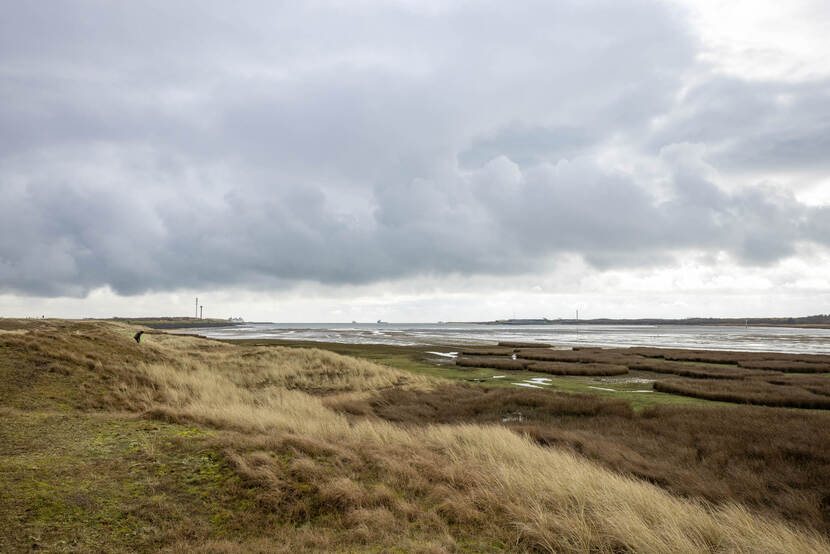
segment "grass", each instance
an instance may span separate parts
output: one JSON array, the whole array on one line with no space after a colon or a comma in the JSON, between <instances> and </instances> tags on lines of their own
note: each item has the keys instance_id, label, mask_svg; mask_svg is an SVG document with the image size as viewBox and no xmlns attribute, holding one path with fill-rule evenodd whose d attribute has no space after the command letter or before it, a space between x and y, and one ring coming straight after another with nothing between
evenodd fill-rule
<instances>
[{"instance_id":1,"label":"grass","mask_svg":"<svg viewBox=\"0 0 830 554\"><path fill-rule=\"evenodd\" d=\"M825 378L824 383L811 386L794 381L781 381L777 384L759 379L727 380L670 379L653 383L655 389L664 392L727 402L753 404L767 406L830 410L830 388Z\"/></svg>"},{"instance_id":2,"label":"grass","mask_svg":"<svg viewBox=\"0 0 830 554\"><path fill-rule=\"evenodd\" d=\"M730 365L723 365L669 361L658 359L643 359L628 363L628 368L665 374L672 374L687 377L705 379L737 379L754 376L763 375L765 372L749 371Z\"/></svg>"},{"instance_id":3,"label":"grass","mask_svg":"<svg viewBox=\"0 0 830 554\"><path fill-rule=\"evenodd\" d=\"M508 358L501 356L459 356L455 362L456 366L463 367L473 367L488 368L512 371L526 369L528 364L523 360Z\"/></svg>"},{"instance_id":4,"label":"grass","mask_svg":"<svg viewBox=\"0 0 830 554\"><path fill-rule=\"evenodd\" d=\"M830 372L830 363L821 363L793 360L789 361L783 360L739 360L736 365L743 368L782 371L792 373L826 373Z\"/></svg>"},{"instance_id":5,"label":"grass","mask_svg":"<svg viewBox=\"0 0 830 554\"><path fill-rule=\"evenodd\" d=\"M531 362L526 365L527 369L538 372L559 375L609 376L616 375L623 375L629 373L628 368L624 365L604 363L573 363L549 361L542 361L540 362Z\"/></svg>"},{"instance_id":6,"label":"grass","mask_svg":"<svg viewBox=\"0 0 830 554\"><path fill-rule=\"evenodd\" d=\"M113 321L130 325L138 325L155 329L205 328L214 327L225 327L240 324L223 319L186 317L170 317L148 318L112 318Z\"/></svg>"},{"instance_id":7,"label":"grass","mask_svg":"<svg viewBox=\"0 0 830 554\"><path fill-rule=\"evenodd\" d=\"M819 365L825 357L821 355L795 355L749 352L714 352L640 347L608 349L585 347L570 351L540 348L519 349L517 361L502 356L461 356L455 365L429 355L437 347L348 344L253 339L239 343L320 348L373 361L424 376L481 383L486 386L509 387L541 378L548 378L545 388L562 392L589 393L627 400L636 410L663 404L680 405L701 405L731 403L746 403L814 409L825 408L826 404L821 395L826 394L827 375L814 375L818 381L781 382L782 372L770 370L748 369L739 365L741 359L792 368L804 364ZM706 383L695 389L690 382L681 388L675 385L661 386L649 394L640 391L651 388L651 381L662 380L667 373L699 380L729 380L730 392L718 391L718 384ZM503 347L450 347L460 352L500 352ZM630 379L615 379L607 377L626 373L619 366L628 366ZM741 385L731 381L748 378L757 379ZM545 366L532 363L553 364L550 371L545 371ZM766 391L764 395L758 396L759 389ZM493 378L505 374L503 380ZM610 364L595 367L591 364ZM798 373L791 377L798 380Z\"/></svg>"},{"instance_id":8,"label":"grass","mask_svg":"<svg viewBox=\"0 0 830 554\"><path fill-rule=\"evenodd\" d=\"M601 463L606 467L655 483L674 493L721 504L736 501L825 532L830 532L830 515L826 505L830 492L830 440L817 440L816 431L830 426L830 414L756 408L731 407L719 409L684 406L660 406L635 413L624 400L597 397L593 395L553 394L546 391L484 388L455 383L425 391L391 389L363 399L333 401L331 407L357 417L377 417L400 424L422 425L459 423L496 424L503 423L543 444L566 448Z\"/></svg>"},{"instance_id":9,"label":"grass","mask_svg":"<svg viewBox=\"0 0 830 554\"><path fill-rule=\"evenodd\" d=\"M718 510L717 518L731 530L715 531L712 515L693 504L674 499L644 485L614 476L562 452L544 449L503 428L464 425L406 429L378 421L351 423L304 393L241 388L227 375L218 380L212 370L200 369L181 375L163 367L146 367L145 374L166 396L153 411L159 418L205 422L214 427L261 436L259 442L247 438L236 446L257 451L233 458L236 469L263 489L263 502L294 517L335 527L346 542L364 540L387 547L409 525L430 535L458 534L467 541L477 536L488 545L577 550L629 547L636 549L684 546L691 550L728 540L746 514L730 506ZM603 500L614 496L630 509L646 511L620 525L621 512ZM288 445L298 451L292 457L304 456L301 466L281 461ZM297 503L301 482L314 482L310 498ZM516 521L513 529L487 526L487 522ZM646 512L650 514L648 525L637 523ZM769 536L756 536L752 538L771 545ZM139 387L133 396L143 398Z\"/></svg>"},{"instance_id":10,"label":"grass","mask_svg":"<svg viewBox=\"0 0 830 554\"><path fill-rule=\"evenodd\" d=\"M243 496L234 493L239 480L211 446L206 433L193 427L141 420L132 415L23 412L6 408L2 413L3 421L0 431L0 525L3 530L0 549L5 552L39 549L50 551L97 551L154 550L186 536L197 536L206 539L227 536L230 531L223 522L238 515L233 513Z\"/></svg>"},{"instance_id":11,"label":"grass","mask_svg":"<svg viewBox=\"0 0 830 554\"><path fill-rule=\"evenodd\" d=\"M498 348L476 347L465 347L460 350L460 355L465 356L512 356L514 352L514 349L508 348Z\"/></svg>"},{"instance_id":12,"label":"grass","mask_svg":"<svg viewBox=\"0 0 830 554\"><path fill-rule=\"evenodd\" d=\"M593 349L563 350L541 349L536 348L534 349L520 349L517 353L517 358L540 361L573 362L578 363L596 363L619 364L625 365L628 361L640 358L637 356L633 356L627 353L625 349Z\"/></svg>"},{"instance_id":13,"label":"grass","mask_svg":"<svg viewBox=\"0 0 830 554\"><path fill-rule=\"evenodd\" d=\"M777 385L796 386L816 394L830 396L830 374L818 375L788 374L774 374L772 375L765 375L763 378L766 382Z\"/></svg>"},{"instance_id":14,"label":"grass","mask_svg":"<svg viewBox=\"0 0 830 554\"><path fill-rule=\"evenodd\" d=\"M340 403L356 403L395 391L424 395L440 389L442 382L396 369L319 350L230 345L191 337L151 334L138 346L130 336L137 329L118 324L53 322L21 334L0 334L0 350L16 361L3 370L11 385L3 385L2 407L16 422L1 425L15 447L3 452L2 471L19 484L14 501L0 504L1 517L16 524L6 538L14 550L31 548L27 541L49 525L48 544L54 550L289 551L472 551L641 552L754 551L773 552L830 551L828 541L806 527L731 501L712 506L608 469L566 447L544 445L538 436L497 423L464 420L424 425L399 424L377 416L359 416L332 409ZM101 482L83 505L116 507L103 518L112 527L130 521L112 544L93 531L79 548L75 531L98 525L63 499L33 518L44 498L69 498L53 487L38 496L37 482L60 482L59 476L95 474L101 461ZM47 458L52 438L62 436L78 446L75 455L46 468L31 464L27 453L43 448ZM624 401L607 408L597 396L580 401L598 417L626 419ZM27 383L54 396L33 408L19 397L29 395ZM496 389L522 403L543 392ZM159 439L148 438L141 424L159 426ZM104 437L104 454L95 453L97 435ZM82 383L92 383L82 395L71 390ZM142 464L132 476L131 463Z\"/></svg>"},{"instance_id":15,"label":"grass","mask_svg":"<svg viewBox=\"0 0 830 554\"><path fill-rule=\"evenodd\" d=\"M287 347L321 349L371 361L426 377L455 381L475 382L484 386L514 388L515 384L541 378L548 379L545 388L561 392L594 394L606 397L621 398L629 402L635 410L659 404L704 405L717 405L718 403L703 399L658 392L647 393L637 392L650 387L650 381L660 376L643 372L630 372L631 379L597 376L592 377L582 375L564 376L529 370L507 371L493 368L457 366L450 360L429 354L430 351L460 351L471 347L402 346L374 344L351 344L308 341L291 341L279 339L243 339L226 342L249 346L283 346Z\"/></svg>"},{"instance_id":16,"label":"grass","mask_svg":"<svg viewBox=\"0 0 830 554\"><path fill-rule=\"evenodd\" d=\"M721 364L739 364L743 362L779 362L774 369L783 370L790 368L796 372L802 364L830 364L830 355L820 354L795 354L763 352L715 351L638 347L627 349L630 354L680 361L690 361Z\"/></svg>"},{"instance_id":17,"label":"grass","mask_svg":"<svg viewBox=\"0 0 830 554\"><path fill-rule=\"evenodd\" d=\"M558 375L605 376L628 374L627 366L602 363L576 363L554 362L538 362L520 358L514 359L501 356L459 356L455 362L456 366L469 367L490 368L511 371L527 369L534 372Z\"/></svg>"}]
</instances>

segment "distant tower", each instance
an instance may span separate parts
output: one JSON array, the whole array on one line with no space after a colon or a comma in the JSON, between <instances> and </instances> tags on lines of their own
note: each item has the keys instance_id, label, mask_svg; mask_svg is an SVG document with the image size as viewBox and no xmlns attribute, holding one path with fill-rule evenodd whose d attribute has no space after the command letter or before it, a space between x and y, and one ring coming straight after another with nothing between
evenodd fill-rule
<instances>
[{"instance_id":1,"label":"distant tower","mask_svg":"<svg viewBox=\"0 0 830 554\"><path fill-rule=\"evenodd\" d=\"M203 306L200 306L199 309L199 319L203 319Z\"/></svg>"},{"instance_id":2,"label":"distant tower","mask_svg":"<svg viewBox=\"0 0 830 554\"><path fill-rule=\"evenodd\" d=\"M196 312L195 317L198 318L199 316L199 306L198 297L196 297Z\"/></svg>"},{"instance_id":3,"label":"distant tower","mask_svg":"<svg viewBox=\"0 0 830 554\"><path fill-rule=\"evenodd\" d=\"M578 324L579 318L579 311L580 310L576 309L576 320Z\"/></svg>"}]
</instances>

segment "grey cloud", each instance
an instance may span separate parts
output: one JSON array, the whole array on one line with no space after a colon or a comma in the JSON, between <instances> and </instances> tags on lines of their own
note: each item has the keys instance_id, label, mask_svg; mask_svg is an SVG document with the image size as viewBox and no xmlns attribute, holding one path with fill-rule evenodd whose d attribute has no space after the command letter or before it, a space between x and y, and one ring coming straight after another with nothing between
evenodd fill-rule
<instances>
[{"instance_id":1,"label":"grey cloud","mask_svg":"<svg viewBox=\"0 0 830 554\"><path fill-rule=\"evenodd\" d=\"M577 127L556 127L548 128L537 126L527 127L515 124L499 130L493 137L483 137L475 139L469 149L460 153L458 157L461 165L468 168L480 167L490 160L503 155L522 165L538 163L550 159L556 160L572 157L601 141L603 137L593 137L588 135L585 130Z\"/></svg>"},{"instance_id":2,"label":"grey cloud","mask_svg":"<svg viewBox=\"0 0 830 554\"><path fill-rule=\"evenodd\" d=\"M92 287L109 284L121 293L191 286L241 284L272 287L293 280L316 280L327 283L358 283L430 273L471 273L506 274L532 271L539 262L562 253L580 253L597 266L630 266L666 262L680 249L722 250L753 263L765 263L788 254L799 240L827 241L809 229L825 215L773 190L752 190L738 194L686 195L681 175L674 183L678 196L667 202L658 201L628 177L606 173L591 159L521 169L506 158L499 158L470 174L447 182L419 181L376 189L374 215L364 226L334 218L320 189L307 186L282 187L270 194L251 196L235 191L189 203L190 196L179 202L150 188L138 191L127 188L76 190L65 186L25 188L23 196L14 197L3 215L5 237L24 237L23 241L4 240L0 279L8 289L38 294L81 294Z\"/></svg>"},{"instance_id":3,"label":"grey cloud","mask_svg":"<svg viewBox=\"0 0 830 554\"><path fill-rule=\"evenodd\" d=\"M670 112L663 127L649 139L652 147L681 142L703 143L710 145L712 162L725 171L736 170L762 175L766 172L799 172L826 173L830 168L830 107L830 79L789 82L765 81L751 81L727 77L717 77L708 80L690 90L675 109Z\"/></svg>"},{"instance_id":4,"label":"grey cloud","mask_svg":"<svg viewBox=\"0 0 830 554\"><path fill-rule=\"evenodd\" d=\"M748 263L768 263L789 254L800 240L828 245L823 209L810 208L772 187L728 195L709 181L701 153L679 142L713 143L716 164L748 148L757 125L751 114L770 108L769 93L733 83L735 96L760 96L746 113L734 112L733 124L747 134L723 143L705 123L731 111L710 101L720 95L700 87L674 112L684 73L695 63L695 43L681 19L661 2L598 2L453 5L436 14L394 4L341 6L313 3L294 8L247 1L231 12L223 2L147 3L116 7L106 2L59 2L46 11L33 4L16 4L0 24L0 126L0 158L0 291L49 296L80 295L106 284L123 295L185 287L281 287L304 279L338 285L423 275L531 273L560 254L579 254L599 268L669 263L682 250L726 251ZM604 167L601 153L615 139L653 149L655 158L670 167L670 199L657 198L639 177ZM770 135L785 116L772 115L764 128ZM652 121L661 116L669 123L652 136Z\"/></svg>"}]
</instances>

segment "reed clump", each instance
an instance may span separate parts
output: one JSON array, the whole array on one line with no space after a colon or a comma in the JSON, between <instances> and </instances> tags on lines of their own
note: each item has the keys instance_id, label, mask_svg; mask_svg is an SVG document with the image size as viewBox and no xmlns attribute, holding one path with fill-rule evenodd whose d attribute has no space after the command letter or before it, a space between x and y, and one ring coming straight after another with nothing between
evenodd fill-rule
<instances>
[{"instance_id":1,"label":"reed clump","mask_svg":"<svg viewBox=\"0 0 830 554\"><path fill-rule=\"evenodd\" d=\"M550 361L537 362L531 361L526 364L526 369L530 371L559 375L603 376L610 376L627 374L629 371L625 365L606 363L598 363L588 362L584 363L564 362L548 362Z\"/></svg>"},{"instance_id":2,"label":"reed clump","mask_svg":"<svg viewBox=\"0 0 830 554\"><path fill-rule=\"evenodd\" d=\"M776 384L759 379L723 380L681 379L683 378L656 381L652 386L658 391L720 401L778 407L787 407L809 409L830 409L830 395L814 392L806 387L793 384Z\"/></svg>"},{"instance_id":3,"label":"reed clump","mask_svg":"<svg viewBox=\"0 0 830 554\"><path fill-rule=\"evenodd\" d=\"M466 347L459 352L463 356L506 356L511 357L514 353L515 349L509 348Z\"/></svg>"},{"instance_id":4,"label":"reed clump","mask_svg":"<svg viewBox=\"0 0 830 554\"><path fill-rule=\"evenodd\" d=\"M481 356L465 356L456 359L456 366L468 367L490 368L511 371L524 370L557 375L592 376L608 376L627 374L629 369L624 365L604 363L553 362L543 362L520 358L514 359L496 356L489 357Z\"/></svg>"},{"instance_id":5,"label":"reed clump","mask_svg":"<svg viewBox=\"0 0 830 554\"><path fill-rule=\"evenodd\" d=\"M517 358L539 361L573 362L582 363L595 363L618 364L625 365L628 361L639 359L639 356L633 356L622 353L617 349L591 349L569 350L535 349L519 349L516 354Z\"/></svg>"},{"instance_id":6,"label":"reed clump","mask_svg":"<svg viewBox=\"0 0 830 554\"><path fill-rule=\"evenodd\" d=\"M635 347L626 349L616 349L621 352L626 351L632 355L678 361L718 364L734 364L749 369L764 369L788 372L830 372L830 355L818 354L796 354L764 352L716 351L640 347Z\"/></svg>"},{"instance_id":7,"label":"reed clump","mask_svg":"<svg viewBox=\"0 0 830 554\"><path fill-rule=\"evenodd\" d=\"M528 389L484 387L469 385L465 383L441 384L427 391L408 389L390 389L358 400L339 398L333 398L325 403L338 412L363 415L373 415L389 421L414 425L466 423L499 424L505 416L519 412L529 422L553 422L560 416L611 416L627 418L633 417L634 413L626 401L587 394L578 395Z\"/></svg>"},{"instance_id":8,"label":"reed clump","mask_svg":"<svg viewBox=\"0 0 830 554\"><path fill-rule=\"evenodd\" d=\"M729 366L717 365L696 365L659 359L647 358L633 361L627 363L629 369L676 375L693 378L710 379L740 379L764 374L764 372L750 371Z\"/></svg>"},{"instance_id":9,"label":"reed clump","mask_svg":"<svg viewBox=\"0 0 830 554\"><path fill-rule=\"evenodd\" d=\"M527 361L500 356L465 356L457 358L455 362L457 366L466 367L471 367L490 368L506 370L521 370L526 369Z\"/></svg>"},{"instance_id":10,"label":"reed clump","mask_svg":"<svg viewBox=\"0 0 830 554\"><path fill-rule=\"evenodd\" d=\"M802 388L814 393L826 396L830 396L830 379L828 376L807 374L767 374L762 377L763 380L774 385L793 386Z\"/></svg>"},{"instance_id":11,"label":"reed clump","mask_svg":"<svg viewBox=\"0 0 830 554\"><path fill-rule=\"evenodd\" d=\"M736 364L740 367L748 369L755 369L786 372L791 373L830 373L830 363L820 363L795 360L739 360Z\"/></svg>"}]
</instances>

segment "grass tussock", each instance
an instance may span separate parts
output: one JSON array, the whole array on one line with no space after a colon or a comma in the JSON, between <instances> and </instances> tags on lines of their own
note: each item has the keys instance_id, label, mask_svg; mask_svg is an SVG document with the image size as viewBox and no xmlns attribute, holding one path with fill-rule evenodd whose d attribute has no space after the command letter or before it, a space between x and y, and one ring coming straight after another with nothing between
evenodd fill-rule
<instances>
[{"instance_id":1,"label":"grass tussock","mask_svg":"<svg viewBox=\"0 0 830 554\"><path fill-rule=\"evenodd\" d=\"M634 356L627 356L619 351L619 349L591 349L569 350L533 349L520 349L516 354L518 358L540 361L574 362L581 363L594 363L617 364L624 365L628 362L638 357Z\"/></svg>"},{"instance_id":2,"label":"grass tussock","mask_svg":"<svg viewBox=\"0 0 830 554\"><path fill-rule=\"evenodd\" d=\"M625 401L589 395L578 395L526 389L482 387L458 383L439 386L427 391L392 389L356 401L347 399L333 400L327 405L338 412L356 415L373 415L392 422L418 425L464 423L500 424L505 417L520 412L525 420L535 422L554 422L561 416L612 416L626 418L633 417L633 411Z\"/></svg>"},{"instance_id":3,"label":"grass tussock","mask_svg":"<svg viewBox=\"0 0 830 554\"><path fill-rule=\"evenodd\" d=\"M459 352L463 356L512 356L515 349L509 348L466 347Z\"/></svg>"},{"instance_id":4,"label":"grass tussock","mask_svg":"<svg viewBox=\"0 0 830 554\"><path fill-rule=\"evenodd\" d=\"M21 319L4 318L0 317L0 331L27 331L38 327L42 327L47 321L51 322L52 320Z\"/></svg>"},{"instance_id":5,"label":"grass tussock","mask_svg":"<svg viewBox=\"0 0 830 554\"><path fill-rule=\"evenodd\" d=\"M44 331L39 340L27 344L39 348L32 357L48 365L34 365L30 373L48 373L49 362L64 369L59 378L86 380L93 375L107 375L100 385L110 392L98 401L109 408L144 413L145 417L171 424L207 429L244 495L238 499L238 514L261 514L239 529L234 522L205 520L207 525L177 538L165 536L152 544L182 550L222 548L225 532L263 550L301 548L321 550L506 550L567 552L753 550L768 552L830 551L825 539L733 504L710 508L602 467L564 449L543 447L538 439L498 424L462 423L413 426L396 424L378 417L357 417L329 408L332 402L400 390L430 392L436 383L375 364L322 352L234 346L188 337L154 335L136 346L129 327L110 324L77 324ZM3 335L0 344L26 362L28 354L12 344L21 337ZM19 388L6 390L4 399L18 396ZM154 448L142 447L149 456Z\"/></svg>"},{"instance_id":6,"label":"grass tussock","mask_svg":"<svg viewBox=\"0 0 830 554\"><path fill-rule=\"evenodd\" d=\"M773 369L777 371L807 372L811 370L818 370L818 366L830 368L830 355L818 354L797 354L762 352L719 351L695 350L662 348L635 347L624 349L630 354L676 361L697 362L719 364L750 364L743 366L752 369ZM820 371L830 371L830 369L824 369Z\"/></svg>"},{"instance_id":7,"label":"grass tussock","mask_svg":"<svg viewBox=\"0 0 830 554\"><path fill-rule=\"evenodd\" d=\"M623 365L603 363L551 362L541 362L528 359L513 359L502 356L464 356L456 359L456 366L467 367L488 368L519 371L524 370L557 375L592 376L608 376L627 374L629 369Z\"/></svg>"},{"instance_id":8,"label":"grass tussock","mask_svg":"<svg viewBox=\"0 0 830 554\"><path fill-rule=\"evenodd\" d=\"M830 373L830 363L820 363L795 360L739 360L736 364L740 367L748 369L753 369L779 371L793 373Z\"/></svg>"},{"instance_id":9,"label":"grass tussock","mask_svg":"<svg viewBox=\"0 0 830 554\"><path fill-rule=\"evenodd\" d=\"M508 370L521 370L525 369L527 362L523 360L514 359L501 356L466 356L455 359L455 365L462 367L473 367L490 368Z\"/></svg>"},{"instance_id":10,"label":"grass tussock","mask_svg":"<svg viewBox=\"0 0 830 554\"><path fill-rule=\"evenodd\" d=\"M805 389L813 393L830 397L830 377L823 375L789 374L775 374L763 376L763 380L774 385L793 386Z\"/></svg>"},{"instance_id":11,"label":"grass tussock","mask_svg":"<svg viewBox=\"0 0 830 554\"><path fill-rule=\"evenodd\" d=\"M654 483L673 493L724 505L736 501L756 509L826 533L830 533L830 482L825 478L830 472L830 441L820 430L830 426L830 415L755 407L702 408L698 407L663 406L636 413L623 401L589 395L552 394L544 391L478 387L453 383L426 391L388 390L357 401L334 401L329 406L343 413L417 426L459 423L502 424L527 435L540 444L569 450L598 462L610 469Z\"/></svg>"},{"instance_id":12,"label":"grass tussock","mask_svg":"<svg viewBox=\"0 0 830 554\"><path fill-rule=\"evenodd\" d=\"M705 379L741 379L765 374L763 372L755 371L720 365L700 365L656 359L645 358L627 363L630 370L650 371L657 373L672 374L685 377Z\"/></svg>"},{"instance_id":13,"label":"grass tussock","mask_svg":"<svg viewBox=\"0 0 830 554\"><path fill-rule=\"evenodd\" d=\"M624 365L604 363L593 363L553 362L545 361L543 362L530 362L525 365L527 370L557 375L605 376L622 375L628 373L628 368Z\"/></svg>"},{"instance_id":14,"label":"grass tussock","mask_svg":"<svg viewBox=\"0 0 830 554\"><path fill-rule=\"evenodd\" d=\"M809 387L797 382L787 382L787 384L777 384L759 379L727 380L669 379L655 382L652 387L657 391L728 402L778 407L787 407L809 409L830 409L830 395L815 392ZM826 390L826 384L820 390Z\"/></svg>"}]
</instances>

